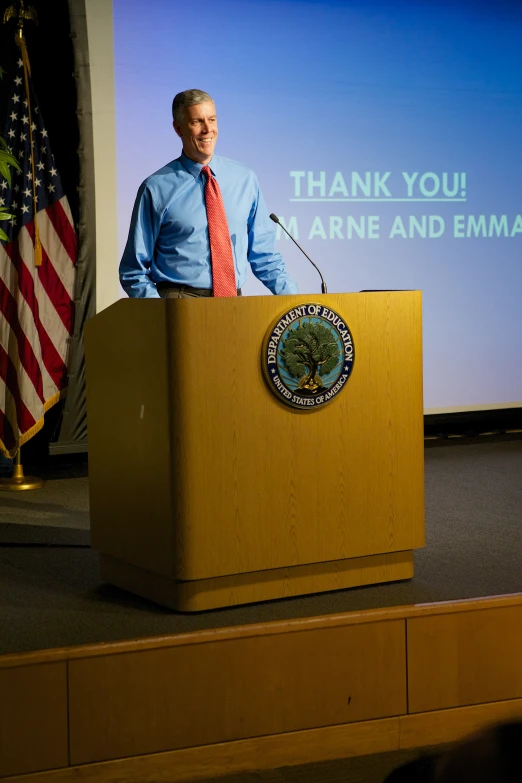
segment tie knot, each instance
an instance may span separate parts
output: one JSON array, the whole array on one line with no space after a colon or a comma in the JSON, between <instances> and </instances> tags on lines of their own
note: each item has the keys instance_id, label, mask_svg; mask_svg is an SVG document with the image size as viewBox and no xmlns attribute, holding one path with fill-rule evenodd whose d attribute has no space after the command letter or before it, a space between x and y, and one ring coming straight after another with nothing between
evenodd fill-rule
<instances>
[{"instance_id":1,"label":"tie knot","mask_svg":"<svg viewBox=\"0 0 522 783\"><path fill-rule=\"evenodd\" d=\"M212 173L209 166L207 165L206 165L202 167L202 172L209 180L212 176Z\"/></svg>"}]
</instances>

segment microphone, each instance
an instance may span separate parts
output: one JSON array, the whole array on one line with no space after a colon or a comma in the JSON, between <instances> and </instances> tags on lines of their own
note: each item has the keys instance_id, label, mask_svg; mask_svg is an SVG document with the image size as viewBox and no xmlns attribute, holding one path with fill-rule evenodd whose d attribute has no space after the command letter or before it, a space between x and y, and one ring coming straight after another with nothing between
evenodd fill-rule
<instances>
[{"instance_id":1,"label":"microphone","mask_svg":"<svg viewBox=\"0 0 522 783\"><path fill-rule=\"evenodd\" d=\"M307 258L310 262L316 269L321 279L321 288L322 294L327 294L327 289L322 273L318 267L300 246L274 213L270 213L270 219L279 225Z\"/></svg>"}]
</instances>

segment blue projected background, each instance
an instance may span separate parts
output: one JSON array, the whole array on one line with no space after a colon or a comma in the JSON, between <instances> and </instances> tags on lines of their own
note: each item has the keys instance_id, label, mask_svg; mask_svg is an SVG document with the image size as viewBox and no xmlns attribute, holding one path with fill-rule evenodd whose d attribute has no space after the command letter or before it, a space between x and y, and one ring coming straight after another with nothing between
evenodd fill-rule
<instances>
[{"instance_id":1,"label":"blue projected background","mask_svg":"<svg viewBox=\"0 0 522 783\"><path fill-rule=\"evenodd\" d=\"M322 269L330 292L370 289L422 289L424 306L424 389L426 410L461 409L522 403L522 318L519 305L522 288L522 11L518 3L442 2L344 2L329 0L216 0L203 6L164 0L114 0L120 252L124 247L135 194L143 178L180 154L180 143L171 126L171 101L176 92L195 87L209 92L215 99L219 123L217 153L248 164L257 172L269 210L276 212ZM277 243L302 293L320 292L317 274L284 234ZM269 293L251 276L244 293Z\"/></svg>"}]
</instances>

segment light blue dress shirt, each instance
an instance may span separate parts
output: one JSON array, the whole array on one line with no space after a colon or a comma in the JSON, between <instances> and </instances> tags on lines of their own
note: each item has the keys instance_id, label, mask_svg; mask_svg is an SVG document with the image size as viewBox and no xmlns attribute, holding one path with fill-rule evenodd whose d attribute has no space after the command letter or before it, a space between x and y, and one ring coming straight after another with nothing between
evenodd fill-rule
<instances>
[{"instance_id":1,"label":"light blue dress shirt","mask_svg":"<svg viewBox=\"0 0 522 783\"><path fill-rule=\"evenodd\" d=\"M132 216L128 240L120 265L120 283L129 296L151 298L159 296L156 286L158 282L184 284L199 288L212 289L211 261L207 219L204 194L205 176L201 173L202 165L182 155L146 179L139 189ZM275 231L262 196L255 173L245 166L232 160L214 155L209 165L219 185L223 199L231 238L238 289L245 283L249 263L254 274L275 294L298 294L298 287L289 276L280 253L275 251Z\"/></svg>"}]
</instances>

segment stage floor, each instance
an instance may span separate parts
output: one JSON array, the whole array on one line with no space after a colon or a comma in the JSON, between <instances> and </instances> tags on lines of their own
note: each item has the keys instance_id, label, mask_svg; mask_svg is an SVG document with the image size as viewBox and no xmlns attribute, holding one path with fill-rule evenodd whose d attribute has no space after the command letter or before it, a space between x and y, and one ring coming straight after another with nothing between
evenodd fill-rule
<instances>
[{"instance_id":1,"label":"stage floor","mask_svg":"<svg viewBox=\"0 0 522 783\"><path fill-rule=\"evenodd\" d=\"M415 578L406 582L360 588L195 614L177 614L99 582L97 554L88 548L88 478L56 478L49 480L43 490L27 493L3 493L0 502L0 654L184 633L193 631L362 610L522 592L522 570L519 563L522 550L522 438L484 439L479 442L460 442L426 448L426 547L415 554Z\"/></svg>"}]
</instances>

